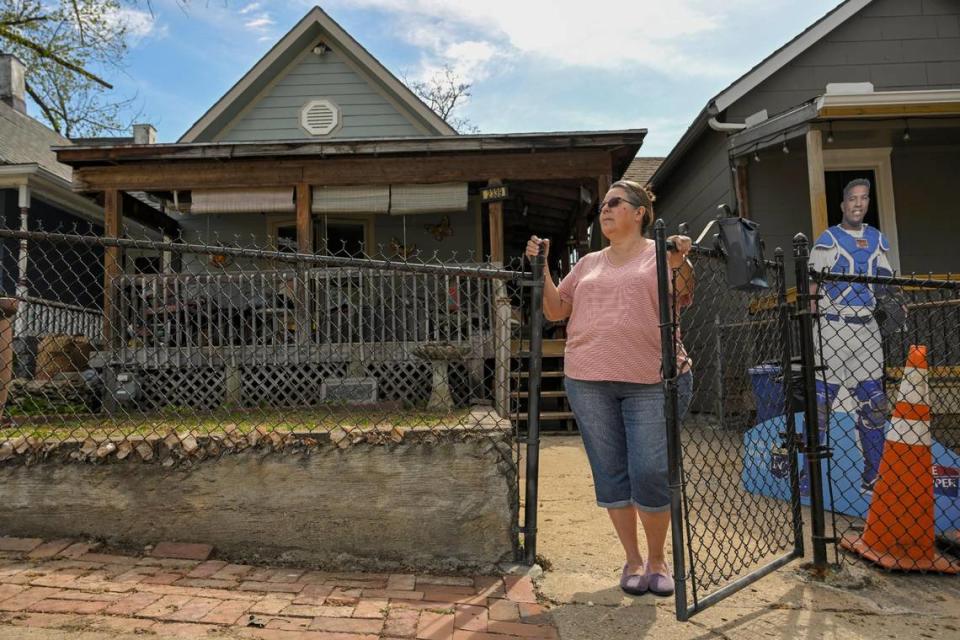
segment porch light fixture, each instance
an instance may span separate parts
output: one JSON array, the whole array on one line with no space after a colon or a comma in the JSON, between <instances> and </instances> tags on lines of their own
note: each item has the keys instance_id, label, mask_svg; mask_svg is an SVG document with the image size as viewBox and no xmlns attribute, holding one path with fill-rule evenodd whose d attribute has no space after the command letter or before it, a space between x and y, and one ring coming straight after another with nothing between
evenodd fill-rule
<instances>
[{"instance_id":1,"label":"porch light fixture","mask_svg":"<svg viewBox=\"0 0 960 640\"><path fill-rule=\"evenodd\" d=\"M833 131L832 126L832 122L831 120L828 124L828 134L826 140L827 143L833 143L834 141Z\"/></svg>"},{"instance_id":2,"label":"porch light fixture","mask_svg":"<svg viewBox=\"0 0 960 640\"><path fill-rule=\"evenodd\" d=\"M902 136L902 140L905 142L909 142L911 140L911 136L908 121L905 120L905 128Z\"/></svg>"},{"instance_id":3,"label":"porch light fixture","mask_svg":"<svg viewBox=\"0 0 960 640\"><path fill-rule=\"evenodd\" d=\"M753 158L754 162L758 163L762 162L761 161L758 151L758 149L755 145L755 149L753 154Z\"/></svg>"},{"instance_id":4,"label":"porch light fixture","mask_svg":"<svg viewBox=\"0 0 960 640\"><path fill-rule=\"evenodd\" d=\"M786 140L784 140L781 149L784 154L789 154L790 150Z\"/></svg>"}]
</instances>

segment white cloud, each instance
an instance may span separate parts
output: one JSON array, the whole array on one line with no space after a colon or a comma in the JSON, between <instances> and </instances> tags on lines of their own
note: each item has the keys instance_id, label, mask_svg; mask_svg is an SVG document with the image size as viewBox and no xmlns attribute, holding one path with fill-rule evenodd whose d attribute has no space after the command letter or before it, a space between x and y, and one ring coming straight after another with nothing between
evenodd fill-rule
<instances>
[{"instance_id":1,"label":"white cloud","mask_svg":"<svg viewBox=\"0 0 960 640\"><path fill-rule=\"evenodd\" d=\"M141 40L152 37L161 38L165 37L168 33L166 26L158 23L157 18L149 12L128 7L123 7L107 17L108 20L121 24L125 27L132 43L136 45Z\"/></svg>"},{"instance_id":2,"label":"white cloud","mask_svg":"<svg viewBox=\"0 0 960 640\"><path fill-rule=\"evenodd\" d=\"M260 9L261 5L259 2L251 2L240 9L239 12L241 15L245 15L253 11Z\"/></svg>"},{"instance_id":3,"label":"white cloud","mask_svg":"<svg viewBox=\"0 0 960 640\"><path fill-rule=\"evenodd\" d=\"M698 39L709 37L731 37L722 31L732 10L704 0L674 0L670 2L651 0L595 0L586 4L581 0L486 0L482 2L457 0L339 0L342 6L375 8L391 13L398 19L397 30L409 43L425 50L432 60L427 66L445 63L466 68L482 74L484 67L504 57L530 56L564 66L609 69L635 66L692 76L712 76L729 74L734 70L730 66L696 54Z\"/></svg>"},{"instance_id":4,"label":"white cloud","mask_svg":"<svg viewBox=\"0 0 960 640\"><path fill-rule=\"evenodd\" d=\"M244 25L247 29L254 30L262 30L275 24L275 22L268 14L262 14L244 23Z\"/></svg>"}]
</instances>

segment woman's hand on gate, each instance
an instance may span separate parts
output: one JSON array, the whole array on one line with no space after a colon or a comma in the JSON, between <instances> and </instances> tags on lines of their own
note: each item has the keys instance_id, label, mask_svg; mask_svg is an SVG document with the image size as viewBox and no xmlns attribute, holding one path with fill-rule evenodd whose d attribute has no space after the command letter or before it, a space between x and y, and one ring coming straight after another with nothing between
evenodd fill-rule
<instances>
[{"instance_id":1,"label":"woman's hand on gate","mask_svg":"<svg viewBox=\"0 0 960 640\"><path fill-rule=\"evenodd\" d=\"M542 247L542 254L545 260L549 254L549 247L550 243L549 239L541 239L534 235L528 240L525 251L525 255L531 260L538 255L540 255Z\"/></svg>"}]
</instances>

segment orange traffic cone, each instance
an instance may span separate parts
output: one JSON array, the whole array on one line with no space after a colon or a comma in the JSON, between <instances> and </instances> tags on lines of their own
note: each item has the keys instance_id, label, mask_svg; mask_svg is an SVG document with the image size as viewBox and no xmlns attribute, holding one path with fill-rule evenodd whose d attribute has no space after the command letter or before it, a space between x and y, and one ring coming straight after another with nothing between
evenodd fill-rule
<instances>
[{"instance_id":1,"label":"orange traffic cone","mask_svg":"<svg viewBox=\"0 0 960 640\"><path fill-rule=\"evenodd\" d=\"M932 467L928 373L926 347L911 345L900 386L900 397L895 406L886 439L873 496L862 535L849 534L841 539L840 545L887 569L960 573L960 563L954 562L937 552L935 545L934 504L934 481Z\"/></svg>"}]
</instances>

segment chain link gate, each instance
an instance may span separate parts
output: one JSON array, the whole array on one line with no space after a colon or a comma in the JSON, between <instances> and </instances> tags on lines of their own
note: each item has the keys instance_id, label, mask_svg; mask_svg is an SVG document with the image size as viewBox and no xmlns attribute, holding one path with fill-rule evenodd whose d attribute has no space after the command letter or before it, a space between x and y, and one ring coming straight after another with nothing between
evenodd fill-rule
<instances>
[{"instance_id":1,"label":"chain link gate","mask_svg":"<svg viewBox=\"0 0 960 640\"><path fill-rule=\"evenodd\" d=\"M0 290L9 331L0 336L0 364L11 379L0 398L0 463L14 464L56 459L66 464L132 461L168 466L189 465L246 449L308 451L323 443L344 449L358 443L440 442L446 439L479 440L498 453L496 464L508 481L514 523L525 541L515 548L518 558L535 558L539 378L542 280L526 278L520 263L499 267L467 257L455 264L428 256L359 255L326 249L323 254L298 254L268 246L166 242L148 238L107 238L90 231L52 232L0 228ZM521 359L511 346L527 338L530 376L530 416L527 434L527 506L520 526L520 440L510 385ZM520 304L529 304L529 325L515 321Z\"/></svg>"},{"instance_id":2,"label":"chain link gate","mask_svg":"<svg viewBox=\"0 0 960 640\"><path fill-rule=\"evenodd\" d=\"M785 411L793 394L791 370L794 361L792 346L795 339L791 306L787 302L783 253L778 249L775 261L765 261L762 268L770 287L756 292L733 291L727 285L725 256L717 249L694 245L691 254L696 279L692 305L682 310L673 296L666 260L665 226L659 220L655 229L659 279L664 378L667 392L668 460L672 498L672 536L677 619L684 620L803 555L802 524L799 495L798 438L786 435L796 433L793 411ZM679 419L676 379L684 348L692 361L694 383L689 412L684 420Z\"/></svg>"}]
</instances>

